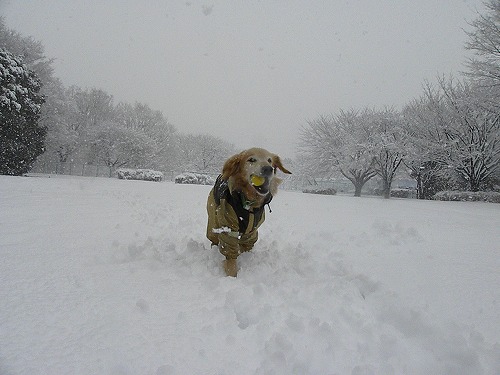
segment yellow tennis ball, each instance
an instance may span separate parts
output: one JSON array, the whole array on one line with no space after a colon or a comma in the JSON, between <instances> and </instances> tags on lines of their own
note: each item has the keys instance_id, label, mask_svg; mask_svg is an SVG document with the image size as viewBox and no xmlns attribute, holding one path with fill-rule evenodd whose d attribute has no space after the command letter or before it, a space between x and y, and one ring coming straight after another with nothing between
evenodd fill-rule
<instances>
[{"instance_id":1,"label":"yellow tennis ball","mask_svg":"<svg viewBox=\"0 0 500 375\"><path fill-rule=\"evenodd\" d=\"M251 181L252 185L259 187L265 183L265 178L260 176L252 175L251 177Z\"/></svg>"}]
</instances>

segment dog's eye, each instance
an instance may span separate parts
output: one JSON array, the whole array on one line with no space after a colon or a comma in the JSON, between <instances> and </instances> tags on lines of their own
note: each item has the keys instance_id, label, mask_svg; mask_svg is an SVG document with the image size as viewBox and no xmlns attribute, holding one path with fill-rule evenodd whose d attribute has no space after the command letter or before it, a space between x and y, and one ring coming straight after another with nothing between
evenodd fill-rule
<instances>
[{"instance_id":1,"label":"dog's eye","mask_svg":"<svg viewBox=\"0 0 500 375\"><path fill-rule=\"evenodd\" d=\"M269 157L268 161L271 165L272 162L272 159L270 158Z\"/></svg>"},{"instance_id":2,"label":"dog's eye","mask_svg":"<svg viewBox=\"0 0 500 375\"><path fill-rule=\"evenodd\" d=\"M252 157L248 159L248 162L252 163L256 162L256 159Z\"/></svg>"}]
</instances>

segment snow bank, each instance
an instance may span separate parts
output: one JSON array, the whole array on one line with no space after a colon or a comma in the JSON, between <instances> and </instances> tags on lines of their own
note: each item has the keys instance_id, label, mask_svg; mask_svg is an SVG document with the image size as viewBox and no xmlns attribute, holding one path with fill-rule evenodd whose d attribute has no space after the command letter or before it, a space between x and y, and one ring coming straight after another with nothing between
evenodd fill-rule
<instances>
[{"instance_id":1,"label":"snow bank","mask_svg":"<svg viewBox=\"0 0 500 375\"><path fill-rule=\"evenodd\" d=\"M274 200L254 251L240 256L240 271L236 279L223 277L220 256L204 237L206 221L205 200L211 187L93 178L21 178L0 176L0 301L0 374L457 374L498 374L500 367L499 289L498 225L499 205L479 203L391 200L281 192Z\"/></svg>"}]
</instances>

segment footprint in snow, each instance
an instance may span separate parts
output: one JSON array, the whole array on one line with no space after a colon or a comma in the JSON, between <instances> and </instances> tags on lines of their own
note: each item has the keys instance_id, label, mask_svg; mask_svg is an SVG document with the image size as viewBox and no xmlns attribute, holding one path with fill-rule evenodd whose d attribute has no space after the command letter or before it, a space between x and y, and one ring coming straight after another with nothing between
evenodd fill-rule
<instances>
[{"instance_id":1,"label":"footprint in snow","mask_svg":"<svg viewBox=\"0 0 500 375\"><path fill-rule=\"evenodd\" d=\"M139 299L136 303L136 305L139 309L141 312L146 313L149 311L149 304L143 299Z\"/></svg>"}]
</instances>

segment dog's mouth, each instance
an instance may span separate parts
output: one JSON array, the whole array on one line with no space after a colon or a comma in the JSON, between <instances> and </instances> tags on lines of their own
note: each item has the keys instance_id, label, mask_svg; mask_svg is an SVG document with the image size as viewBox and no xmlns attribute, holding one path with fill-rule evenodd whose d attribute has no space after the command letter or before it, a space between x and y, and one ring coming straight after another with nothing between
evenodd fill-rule
<instances>
[{"instance_id":1,"label":"dog's mouth","mask_svg":"<svg viewBox=\"0 0 500 375\"><path fill-rule=\"evenodd\" d=\"M270 179L267 177L262 176L254 174L250 176L250 182L251 184L258 193L262 195L267 195L269 192Z\"/></svg>"}]
</instances>

